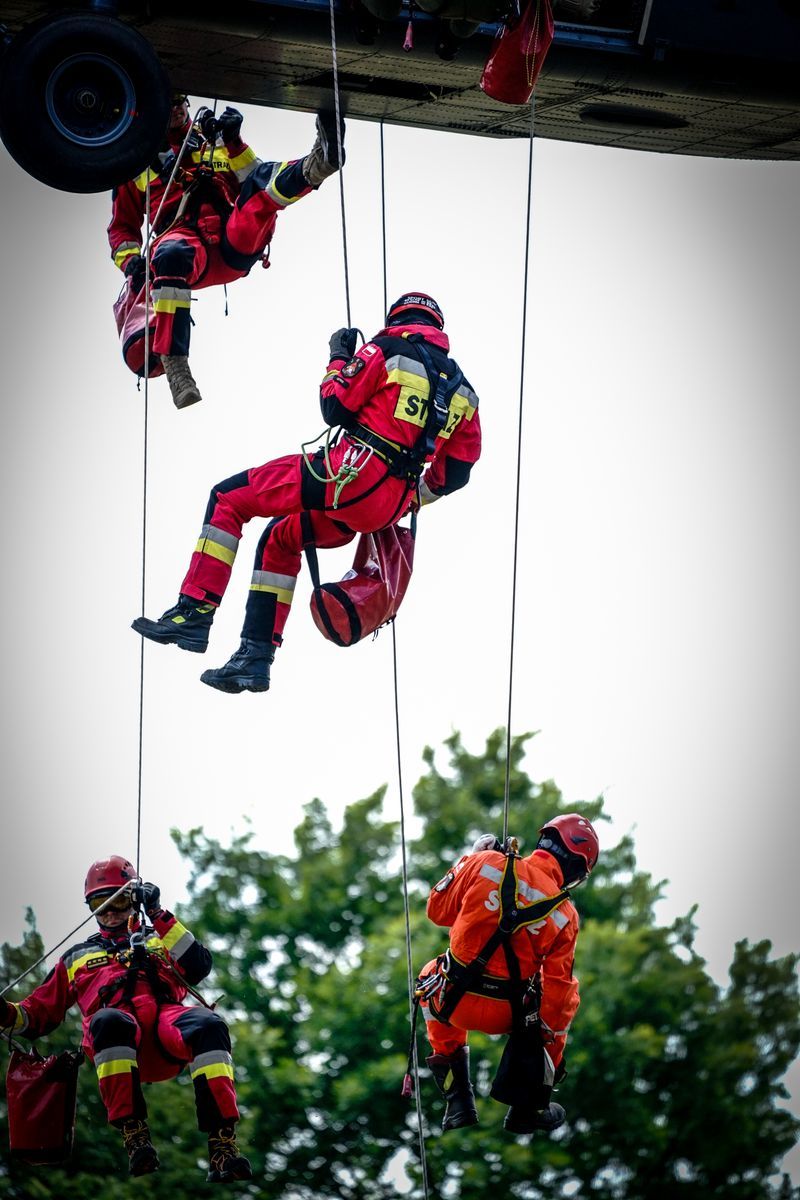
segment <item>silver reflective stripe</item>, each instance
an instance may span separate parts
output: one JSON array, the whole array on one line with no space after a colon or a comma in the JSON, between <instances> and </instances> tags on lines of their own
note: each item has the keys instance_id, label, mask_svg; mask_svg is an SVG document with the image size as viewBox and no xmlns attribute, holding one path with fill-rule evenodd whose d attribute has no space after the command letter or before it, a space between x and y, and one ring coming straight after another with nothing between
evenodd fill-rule
<instances>
[{"instance_id":1,"label":"silver reflective stripe","mask_svg":"<svg viewBox=\"0 0 800 1200\"><path fill-rule=\"evenodd\" d=\"M428 383L428 376L423 365L416 359L401 355L395 355L386 360L385 367L387 375L394 371L401 371L408 374L416 376Z\"/></svg>"},{"instance_id":2,"label":"silver reflective stripe","mask_svg":"<svg viewBox=\"0 0 800 1200\"><path fill-rule=\"evenodd\" d=\"M173 958L178 959L195 943L195 938L193 934L187 930L170 949L169 952Z\"/></svg>"},{"instance_id":3,"label":"silver reflective stripe","mask_svg":"<svg viewBox=\"0 0 800 1200\"><path fill-rule=\"evenodd\" d=\"M430 1011L429 1006L426 1004L420 1006L425 1020L427 1022L437 1020L434 1016Z\"/></svg>"},{"instance_id":4,"label":"silver reflective stripe","mask_svg":"<svg viewBox=\"0 0 800 1200\"><path fill-rule=\"evenodd\" d=\"M210 1051L199 1055L190 1063L190 1071L201 1069L213 1064L221 1063L232 1067L233 1063L231 1054L225 1051Z\"/></svg>"},{"instance_id":5,"label":"silver reflective stripe","mask_svg":"<svg viewBox=\"0 0 800 1200\"><path fill-rule=\"evenodd\" d=\"M102 1050L96 1053L94 1057L94 1061L95 1067L106 1062L124 1060L136 1061L136 1052L135 1048L120 1046Z\"/></svg>"},{"instance_id":6,"label":"silver reflective stripe","mask_svg":"<svg viewBox=\"0 0 800 1200\"><path fill-rule=\"evenodd\" d=\"M550 915L552 919L559 929L562 929L569 924L569 917L563 913L559 909L555 909Z\"/></svg>"},{"instance_id":7,"label":"silver reflective stripe","mask_svg":"<svg viewBox=\"0 0 800 1200\"><path fill-rule=\"evenodd\" d=\"M181 301L191 300L191 290L188 288L183 288L172 286L159 286L152 289L152 296L154 303L157 301L168 301L170 300Z\"/></svg>"},{"instance_id":8,"label":"silver reflective stripe","mask_svg":"<svg viewBox=\"0 0 800 1200\"><path fill-rule=\"evenodd\" d=\"M462 383L458 388L456 392L456 396L465 398L472 409L478 407L478 397L469 387Z\"/></svg>"},{"instance_id":9,"label":"silver reflective stripe","mask_svg":"<svg viewBox=\"0 0 800 1200\"><path fill-rule=\"evenodd\" d=\"M547 894L533 887L523 880L519 880L519 893L532 903L547 898Z\"/></svg>"},{"instance_id":10,"label":"silver reflective stripe","mask_svg":"<svg viewBox=\"0 0 800 1200\"><path fill-rule=\"evenodd\" d=\"M211 525L204 525L201 531L200 539L206 539L211 540L217 544L236 552L239 545L239 540L236 536Z\"/></svg>"},{"instance_id":11,"label":"silver reflective stripe","mask_svg":"<svg viewBox=\"0 0 800 1200\"><path fill-rule=\"evenodd\" d=\"M494 882L499 883L502 881L503 872L499 869L487 863L481 865L479 874L484 877L489 879Z\"/></svg>"},{"instance_id":12,"label":"silver reflective stripe","mask_svg":"<svg viewBox=\"0 0 800 1200\"><path fill-rule=\"evenodd\" d=\"M261 586L274 587L293 592L295 588L297 580L296 576L264 571L254 571L252 578L252 585L257 586Z\"/></svg>"}]
</instances>

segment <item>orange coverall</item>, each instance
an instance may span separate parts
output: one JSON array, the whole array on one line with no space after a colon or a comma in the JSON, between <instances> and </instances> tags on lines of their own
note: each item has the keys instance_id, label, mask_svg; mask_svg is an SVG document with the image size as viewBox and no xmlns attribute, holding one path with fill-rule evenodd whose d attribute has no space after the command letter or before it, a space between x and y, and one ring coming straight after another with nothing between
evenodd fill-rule
<instances>
[{"instance_id":1,"label":"orange coverall","mask_svg":"<svg viewBox=\"0 0 800 1200\"><path fill-rule=\"evenodd\" d=\"M579 926L578 914L570 900L566 900L545 919L515 933L511 942L523 980L539 974L542 988L540 1016L543 1039L555 1067L563 1056L568 1030L579 1005L578 981L573 974L574 953ZM500 910L499 888L507 858L500 851L488 850L465 855L431 891L427 906L427 917L436 925L450 928L450 953L461 965L469 965L478 955L497 927ZM421 1001L429 1042L434 1052L449 1056L466 1043L468 1031L477 1030L491 1034L509 1034L512 1026L511 1004L506 1000L467 992L458 1003L447 1025L436 1020L426 999ZM545 850L536 850L516 863L520 883L519 900L529 903L557 894L564 884L561 869L556 860ZM490 959L485 974L497 978L510 978L503 950L499 948ZM420 974L421 980L441 971L441 958L427 963ZM443 991L433 1001L438 1006L446 995L447 983Z\"/></svg>"}]
</instances>

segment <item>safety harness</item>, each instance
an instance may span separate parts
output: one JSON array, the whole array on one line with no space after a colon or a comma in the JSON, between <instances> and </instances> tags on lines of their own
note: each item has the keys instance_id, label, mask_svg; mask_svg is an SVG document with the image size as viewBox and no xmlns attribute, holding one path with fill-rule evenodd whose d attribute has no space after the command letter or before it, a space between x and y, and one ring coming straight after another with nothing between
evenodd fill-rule
<instances>
[{"instance_id":1,"label":"safety harness","mask_svg":"<svg viewBox=\"0 0 800 1200\"><path fill-rule=\"evenodd\" d=\"M522 979L519 961L512 945L512 938L520 930L544 920L570 896L570 888L564 888L556 894L524 906L520 904L516 862L519 858L515 839L510 839L501 850L506 858L499 891L500 907L497 926L475 958L468 964L462 964L448 951L437 960L437 971L423 979L418 979L414 997L410 1046L404 1094L409 1094L418 1011L422 999L427 1001L430 1015L440 1023L448 1024L457 1006L468 992L508 1001L512 1010L512 1024L519 1028L533 1015L528 1009L534 1008L537 1019L540 986L538 974L528 979ZM499 948L503 949L509 973L508 981L483 974L489 962ZM444 995L441 1004L434 1003L436 995Z\"/></svg>"},{"instance_id":2,"label":"safety harness","mask_svg":"<svg viewBox=\"0 0 800 1200\"><path fill-rule=\"evenodd\" d=\"M434 453L437 438L446 426L452 398L463 381L463 374L455 360L447 359L448 370L438 370L422 335L413 333L406 340L414 346L424 366L429 384L429 399L426 410L425 424L412 447L402 447L360 424L338 431L332 441L329 433L325 445L310 456L305 450L306 442L301 448L306 470L318 485L336 484L333 505L309 504L314 508L339 510L361 501L371 494L390 476L405 480L409 486L416 488L428 457ZM339 499L346 485L356 480L374 452L386 465L388 471L365 491L344 500ZM340 431L352 443L353 453L347 453L338 471L334 471L329 458L330 450L338 439Z\"/></svg>"}]
</instances>

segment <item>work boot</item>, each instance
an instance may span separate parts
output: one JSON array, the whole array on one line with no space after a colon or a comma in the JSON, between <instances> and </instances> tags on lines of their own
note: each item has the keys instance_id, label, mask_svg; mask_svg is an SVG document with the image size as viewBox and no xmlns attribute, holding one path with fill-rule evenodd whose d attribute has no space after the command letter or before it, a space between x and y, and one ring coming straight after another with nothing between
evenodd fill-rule
<instances>
[{"instance_id":1,"label":"work boot","mask_svg":"<svg viewBox=\"0 0 800 1200\"><path fill-rule=\"evenodd\" d=\"M318 187L326 179L335 173L345 161L344 141L345 127L344 117L340 117L338 131L335 111L326 110L317 114L316 122L317 136L313 147L302 163L302 171L308 183L313 187ZM339 158L339 131L341 135L342 150L340 163Z\"/></svg>"},{"instance_id":2,"label":"work boot","mask_svg":"<svg viewBox=\"0 0 800 1200\"><path fill-rule=\"evenodd\" d=\"M129 1164L129 1173L133 1176L141 1176L156 1171L159 1167L159 1160L157 1152L151 1141L149 1128L145 1121L137 1118L131 1118L124 1121L120 1127L125 1148L128 1154Z\"/></svg>"},{"instance_id":3,"label":"work boot","mask_svg":"<svg viewBox=\"0 0 800 1200\"><path fill-rule=\"evenodd\" d=\"M252 1178L252 1169L249 1160L239 1152L233 1124L221 1126L219 1130L208 1135L209 1170L207 1176L207 1181L224 1183L240 1180L248 1180Z\"/></svg>"},{"instance_id":4,"label":"work boot","mask_svg":"<svg viewBox=\"0 0 800 1200\"><path fill-rule=\"evenodd\" d=\"M170 389L175 408L181 409L201 401L202 397L190 370L188 356L182 355L160 355L161 360Z\"/></svg>"},{"instance_id":5,"label":"work boot","mask_svg":"<svg viewBox=\"0 0 800 1200\"><path fill-rule=\"evenodd\" d=\"M242 638L239 648L222 668L206 670L201 676L201 681L223 692L238 693L243 691L262 692L269 690L270 680L270 667L274 659L275 646L267 642Z\"/></svg>"},{"instance_id":6,"label":"work boot","mask_svg":"<svg viewBox=\"0 0 800 1200\"><path fill-rule=\"evenodd\" d=\"M426 1061L440 1090L446 1101L446 1105L442 1123L443 1131L477 1124L479 1120L469 1073L469 1047L463 1046L450 1055L434 1054L428 1057Z\"/></svg>"},{"instance_id":7,"label":"work boot","mask_svg":"<svg viewBox=\"0 0 800 1200\"><path fill-rule=\"evenodd\" d=\"M528 1134L540 1130L547 1132L551 1132L562 1125L565 1121L566 1115L564 1108L556 1102L550 1102L546 1108L537 1110L531 1106L517 1105L509 1107L504 1122L504 1127L507 1131L518 1134Z\"/></svg>"},{"instance_id":8,"label":"work boot","mask_svg":"<svg viewBox=\"0 0 800 1200\"><path fill-rule=\"evenodd\" d=\"M175 644L182 649L203 654L207 648L210 630L215 611L215 606L181 594L177 604L166 612L156 621L143 617L135 619L132 623L132 628L146 638L162 644Z\"/></svg>"}]
</instances>

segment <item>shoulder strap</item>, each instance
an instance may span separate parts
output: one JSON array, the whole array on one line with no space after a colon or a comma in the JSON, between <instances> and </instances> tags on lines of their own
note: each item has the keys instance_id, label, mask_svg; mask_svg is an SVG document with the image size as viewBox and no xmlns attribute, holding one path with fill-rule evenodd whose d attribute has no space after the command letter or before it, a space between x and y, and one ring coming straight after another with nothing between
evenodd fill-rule
<instances>
[{"instance_id":1,"label":"shoulder strap","mask_svg":"<svg viewBox=\"0 0 800 1200\"><path fill-rule=\"evenodd\" d=\"M415 334L406 339L414 348L423 362L428 378L430 395L427 409L425 426L413 448L414 452L424 459L434 451L437 437L445 427L448 417L450 401L463 380L463 375L457 363L451 359L447 359L448 366L452 365L453 373L449 376L446 371L438 371L422 335Z\"/></svg>"}]
</instances>

